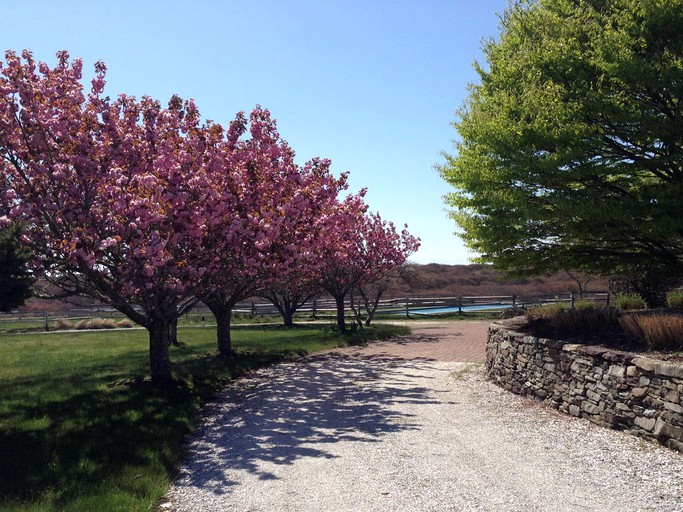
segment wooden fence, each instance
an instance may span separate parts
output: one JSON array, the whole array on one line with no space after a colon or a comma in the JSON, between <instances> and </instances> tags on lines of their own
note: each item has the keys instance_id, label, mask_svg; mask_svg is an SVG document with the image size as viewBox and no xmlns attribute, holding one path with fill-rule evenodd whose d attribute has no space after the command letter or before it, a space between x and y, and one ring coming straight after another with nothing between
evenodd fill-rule
<instances>
[{"instance_id":1,"label":"wooden fence","mask_svg":"<svg viewBox=\"0 0 683 512\"><path fill-rule=\"evenodd\" d=\"M561 294L526 296L507 295L491 296L415 296L386 298L379 302L376 315L406 316L445 313L466 313L480 311L494 311L534 304L565 303L572 307L578 296L570 293ZM0 331L7 330L7 326L19 327L23 325L37 327L49 327L50 323L58 319L65 319L73 322L93 318L123 318L122 314L108 306L96 306L92 307L76 307L59 312L37 311L29 311L18 313L0 314ZM335 301L328 297L321 297L304 304L297 312L297 316L321 319L332 318L336 315ZM233 311L237 317L242 316L256 317L271 315L276 316L280 314L271 303L260 300L253 300L237 304ZM199 304L186 316L196 321L211 322L212 315L206 306ZM602 305L609 304L610 297L608 292L591 292L585 294L582 298L594 301ZM346 309L350 314L350 304L347 300Z\"/></svg>"}]
</instances>

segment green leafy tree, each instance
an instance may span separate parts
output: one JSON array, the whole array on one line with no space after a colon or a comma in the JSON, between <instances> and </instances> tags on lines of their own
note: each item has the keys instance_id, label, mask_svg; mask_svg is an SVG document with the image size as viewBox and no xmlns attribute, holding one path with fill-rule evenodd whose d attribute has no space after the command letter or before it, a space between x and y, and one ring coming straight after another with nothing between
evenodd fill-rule
<instances>
[{"instance_id":1,"label":"green leafy tree","mask_svg":"<svg viewBox=\"0 0 683 512\"><path fill-rule=\"evenodd\" d=\"M27 261L30 255L20 242L20 235L21 229L18 224L14 224L0 231L0 311L7 312L20 306L32 295L31 288L34 280L27 266Z\"/></svg>"},{"instance_id":2,"label":"green leafy tree","mask_svg":"<svg viewBox=\"0 0 683 512\"><path fill-rule=\"evenodd\" d=\"M453 155L445 154L446 162L437 169L456 190L445 198L468 246L482 256L477 259L516 274L548 272L568 268L603 274L628 274L634 269L653 268L652 275L664 279L683 275L683 3L679 0L540 0L513 2L502 17L500 38L484 43L486 66L476 66L481 82L471 86L470 93L454 124L460 136Z\"/></svg>"}]
</instances>

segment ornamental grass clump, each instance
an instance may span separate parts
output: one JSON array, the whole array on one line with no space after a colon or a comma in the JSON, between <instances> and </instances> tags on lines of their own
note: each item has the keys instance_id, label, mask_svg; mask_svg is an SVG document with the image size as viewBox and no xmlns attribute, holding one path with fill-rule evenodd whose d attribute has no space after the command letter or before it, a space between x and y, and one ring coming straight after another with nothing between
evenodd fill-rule
<instances>
[{"instance_id":1,"label":"ornamental grass clump","mask_svg":"<svg viewBox=\"0 0 683 512\"><path fill-rule=\"evenodd\" d=\"M667 305L669 308L678 309L683 309L683 291L673 291L668 293L666 297Z\"/></svg>"},{"instance_id":2,"label":"ornamental grass clump","mask_svg":"<svg viewBox=\"0 0 683 512\"><path fill-rule=\"evenodd\" d=\"M650 350L655 350L674 351L683 350L683 315L671 314L639 314L637 315L624 315L619 318L619 322L624 331L636 339L647 344Z\"/></svg>"},{"instance_id":3,"label":"ornamental grass clump","mask_svg":"<svg viewBox=\"0 0 683 512\"><path fill-rule=\"evenodd\" d=\"M599 335L616 331L619 325L616 311L610 308L599 307L594 301L576 301L574 309L569 309L568 305L559 303L529 309L526 314L527 321L544 323L548 325L556 336L565 338L574 337L592 338Z\"/></svg>"},{"instance_id":4,"label":"ornamental grass clump","mask_svg":"<svg viewBox=\"0 0 683 512\"><path fill-rule=\"evenodd\" d=\"M647 308L647 304L643 298L640 295L632 293L619 293L614 296L613 301L614 307L620 310L641 310Z\"/></svg>"},{"instance_id":5,"label":"ornamental grass clump","mask_svg":"<svg viewBox=\"0 0 683 512\"><path fill-rule=\"evenodd\" d=\"M546 305L531 307L525 311L526 320L531 322L541 320L549 320L562 312L567 310L568 308L567 304L563 303L554 303Z\"/></svg>"},{"instance_id":6,"label":"ornamental grass clump","mask_svg":"<svg viewBox=\"0 0 683 512\"><path fill-rule=\"evenodd\" d=\"M74 328L73 323L65 319L58 319L55 321L54 328L56 330L70 330Z\"/></svg>"},{"instance_id":7,"label":"ornamental grass clump","mask_svg":"<svg viewBox=\"0 0 683 512\"><path fill-rule=\"evenodd\" d=\"M75 325L75 329L79 330L102 329L115 329L117 325L116 321L112 319L95 318L91 319L78 321Z\"/></svg>"},{"instance_id":8,"label":"ornamental grass clump","mask_svg":"<svg viewBox=\"0 0 683 512\"><path fill-rule=\"evenodd\" d=\"M578 299L574 301L574 308L581 310L588 310L597 309L599 306L597 302L593 300L589 299Z\"/></svg>"},{"instance_id":9,"label":"ornamental grass clump","mask_svg":"<svg viewBox=\"0 0 683 512\"><path fill-rule=\"evenodd\" d=\"M614 332L618 325L617 312L610 308L601 308L593 306L593 307L576 308L564 311L552 318L551 322L556 331L564 336L575 337L593 337L610 332Z\"/></svg>"}]
</instances>

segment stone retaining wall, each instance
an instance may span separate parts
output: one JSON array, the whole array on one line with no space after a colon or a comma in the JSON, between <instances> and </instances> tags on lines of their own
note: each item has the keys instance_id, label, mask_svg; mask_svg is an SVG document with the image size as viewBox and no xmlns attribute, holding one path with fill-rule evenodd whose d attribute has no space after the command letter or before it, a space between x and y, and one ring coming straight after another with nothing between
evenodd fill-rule
<instances>
[{"instance_id":1,"label":"stone retaining wall","mask_svg":"<svg viewBox=\"0 0 683 512\"><path fill-rule=\"evenodd\" d=\"M602 426L624 430L630 433L658 441L671 448L683 451L683 364L660 361L595 346L580 345L533 337L513 330L510 323L503 322L490 325L488 333L486 366L489 378L502 387L516 393L540 400L566 413L587 419Z\"/></svg>"}]
</instances>

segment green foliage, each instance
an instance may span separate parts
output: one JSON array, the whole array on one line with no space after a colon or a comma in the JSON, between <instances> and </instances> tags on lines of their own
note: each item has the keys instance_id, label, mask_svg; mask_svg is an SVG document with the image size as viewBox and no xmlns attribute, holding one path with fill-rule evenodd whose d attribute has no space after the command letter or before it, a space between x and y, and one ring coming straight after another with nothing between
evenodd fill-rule
<instances>
[{"instance_id":1,"label":"green foliage","mask_svg":"<svg viewBox=\"0 0 683 512\"><path fill-rule=\"evenodd\" d=\"M229 380L249 369L279 361L286 357L347 344L347 337L323 333L318 325L292 328L245 327L234 329L233 338L238 357L228 365L215 357L215 331L207 328L181 328L179 333L184 345L171 348L177 387L163 394L149 385L149 380L137 377L148 372L147 332L140 330L14 335L3 334L0 349L0 510L65 511L142 511L155 510L181 460L183 436L193 427L201 404L211 397ZM366 339L407 333L406 327L377 325L362 331Z\"/></svg>"},{"instance_id":2,"label":"green foliage","mask_svg":"<svg viewBox=\"0 0 683 512\"><path fill-rule=\"evenodd\" d=\"M574 302L574 308L581 310L589 310L596 309L600 306L593 300L587 299L576 299Z\"/></svg>"},{"instance_id":3,"label":"green foliage","mask_svg":"<svg viewBox=\"0 0 683 512\"><path fill-rule=\"evenodd\" d=\"M7 312L20 306L31 296L31 287L34 280L26 265L30 255L20 242L21 228L20 224L15 224L5 229L0 231L0 312Z\"/></svg>"},{"instance_id":4,"label":"green foliage","mask_svg":"<svg viewBox=\"0 0 683 512\"><path fill-rule=\"evenodd\" d=\"M525 312L525 316L529 322L530 321L545 319L550 319L560 314L568 309L568 305L564 303L553 303L547 305L532 307L528 308Z\"/></svg>"},{"instance_id":5,"label":"green foliage","mask_svg":"<svg viewBox=\"0 0 683 512\"><path fill-rule=\"evenodd\" d=\"M673 308L679 309L683 309L683 291L672 291L667 294L666 298L668 307Z\"/></svg>"},{"instance_id":6,"label":"green foliage","mask_svg":"<svg viewBox=\"0 0 683 512\"><path fill-rule=\"evenodd\" d=\"M541 0L514 2L503 15L501 37L485 44L486 66L479 66L480 84L472 85L469 96L454 125L460 135L455 155L445 155L446 161L438 170L455 189L446 200L469 248L482 255L478 261L494 263L497 267L518 274L543 273L568 267L599 274L626 273L637 267L655 267L662 276L683 276L683 101L683 4L678 0L616 0L610 1Z\"/></svg>"},{"instance_id":7,"label":"green foliage","mask_svg":"<svg viewBox=\"0 0 683 512\"><path fill-rule=\"evenodd\" d=\"M667 314L657 314L649 315L646 314L642 315L622 315L619 320L622 327L627 333L642 342L646 342L650 350L661 350L670 351L683 350L683 316Z\"/></svg>"},{"instance_id":8,"label":"green foliage","mask_svg":"<svg viewBox=\"0 0 683 512\"><path fill-rule=\"evenodd\" d=\"M645 309L647 308L647 304L643 298L640 295L631 293L619 293L614 295L613 300L613 306L619 310L634 310Z\"/></svg>"}]
</instances>

